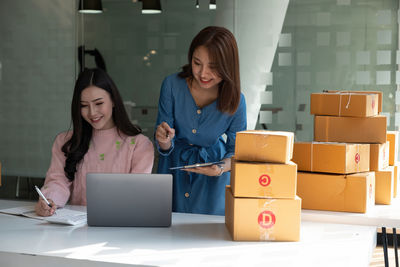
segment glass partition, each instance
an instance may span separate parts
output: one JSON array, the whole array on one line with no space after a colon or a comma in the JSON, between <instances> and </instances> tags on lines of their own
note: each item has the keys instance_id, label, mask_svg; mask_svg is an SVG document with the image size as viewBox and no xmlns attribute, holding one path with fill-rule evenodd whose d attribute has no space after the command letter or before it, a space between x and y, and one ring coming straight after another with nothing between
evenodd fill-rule
<instances>
[{"instance_id":1,"label":"glass partition","mask_svg":"<svg viewBox=\"0 0 400 267\"><path fill-rule=\"evenodd\" d=\"M70 117L70 105L75 77L75 49L76 45L75 30L75 1L57 0L36 0L32 1L18 0L1 0L0 5L0 159L2 165L2 174L12 176L44 177L50 162L51 148L54 138L57 133L68 129Z\"/></svg>"},{"instance_id":2,"label":"glass partition","mask_svg":"<svg viewBox=\"0 0 400 267\"><path fill-rule=\"evenodd\" d=\"M362 0L358 1L344 0L329 0L319 1L298 0L290 1L272 68L271 83L267 86L265 102L261 108L257 129L267 128L273 130L285 130L295 132L297 140L308 141L313 140L313 117L310 113L310 94L324 90L378 90L383 92L383 114L387 116L388 128L392 130L397 129L400 123L396 107L400 97L396 93L397 87L400 82L398 68L400 61L398 46L398 15L399 1L384 1Z\"/></svg>"}]
</instances>

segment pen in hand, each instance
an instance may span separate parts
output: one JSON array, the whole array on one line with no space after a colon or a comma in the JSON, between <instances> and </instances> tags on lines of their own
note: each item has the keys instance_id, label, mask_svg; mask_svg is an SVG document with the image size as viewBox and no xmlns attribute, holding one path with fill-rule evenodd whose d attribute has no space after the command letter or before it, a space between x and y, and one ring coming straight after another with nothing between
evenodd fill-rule
<instances>
[{"instance_id":1,"label":"pen in hand","mask_svg":"<svg viewBox=\"0 0 400 267\"><path fill-rule=\"evenodd\" d=\"M39 195L40 197L41 198L42 198L49 207L52 208L52 206L45 196L43 194L39 188L35 185L35 187L34 185L35 189ZM55 212L54 213L55 215Z\"/></svg>"},{"instance_id":2,"label":"pen in hand","mask_svg":"<svg viewBox=\"0 0 400 267\"><path fill-rule=\"evenodd\" d=\"M35 184L35 188L40 197L44 200L49 207L52 207L50 203L40 190Z\"/></svg>"}]
</instances>

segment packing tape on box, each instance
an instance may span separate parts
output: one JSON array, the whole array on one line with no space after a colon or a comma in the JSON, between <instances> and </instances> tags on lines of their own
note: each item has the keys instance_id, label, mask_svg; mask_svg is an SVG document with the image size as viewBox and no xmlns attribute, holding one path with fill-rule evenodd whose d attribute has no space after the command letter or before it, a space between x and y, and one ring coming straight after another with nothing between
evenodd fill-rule
<instances>
[{"instance_id":1,"label":"packing tape on box","mask_svg":"<svg viewBox=\"0 0 400 267\"><path fill-rule=\"evenodd\" d=\"M311 155L310 164L310 170L312 173L313 169L313 143L315 142L311 142L311 150L310 157Z\"/></svg>"},{"instance_id":2,"label":"packing tape on box","mask_svg":"<svg viewBox=\"0 0 400 267\"><path fill-rule=\"evenodd\" d=\"M257 220L259 227L259 240L263 241L268 240L273 241L271 240L275 240L274 232L274 226L276 222L276 217L275 213L271 209L271 204L277 200L273 199L263 199L259 201L259 203Z\"/></svg>"},{"instance_id":3,"label":"packing tape on box","mask_svg":"<svg viewBox=\"0 0 400 267\"><path fill-rule=\"evenodd\" d=\"M357 172L361 171L360 170L360 165L359 163L361 159L360 156L360 151L359 153L360 147L359 143L358 145L357 143L357 150L355 158L356 157L355 159L357 167ZM358 156L358 162L357 159L357 154Z\"/></svg>"},{"instance_id":4,"label":"packing tape on box","mask_svg":"<svg viewBox=\"0 0 400 267\"><path fill-rule=\"evenodd\" d=\"M312 141L311 143L310 160L310 172L311 172L315 171L313 169L313 154L314 144L324 144L331 143L333 144L337 142L324 142Z\"/></svg>"}]
</instances>

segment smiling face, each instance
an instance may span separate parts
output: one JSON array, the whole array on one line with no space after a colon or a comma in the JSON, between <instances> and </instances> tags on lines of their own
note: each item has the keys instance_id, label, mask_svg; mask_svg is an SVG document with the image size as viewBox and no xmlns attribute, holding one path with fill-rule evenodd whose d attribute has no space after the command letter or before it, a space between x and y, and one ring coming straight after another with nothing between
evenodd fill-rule
<instances>
[{"instance_id":1,"label":"smiling face","mask_svg":"<svg viewBox=\"0 0 400 267\"><path fill-rule=\"evenodd\" d=\"M84 89L81 94L81 102L80 100L81 108L81 114L84 119L95 129L100 130L105 130L114 127L114 122L112 117L113 107L113 103L108 92L98 87L94 86L91 86Z\"/></svg>"},{"instance_id":2,"label":"smiling face","mask_svg":"<svg viewBox=\"0 0 400 267\"><path fill-rule=\"evenodd\" d=\"M210 60L209 55L207 48L203 46L199 46L194 50L191 63L194 80L195 83L198 88L207 89L218 89L218 85L222 80L218 73L216 69L216 63Z\"/></svg>"}]
</instances>

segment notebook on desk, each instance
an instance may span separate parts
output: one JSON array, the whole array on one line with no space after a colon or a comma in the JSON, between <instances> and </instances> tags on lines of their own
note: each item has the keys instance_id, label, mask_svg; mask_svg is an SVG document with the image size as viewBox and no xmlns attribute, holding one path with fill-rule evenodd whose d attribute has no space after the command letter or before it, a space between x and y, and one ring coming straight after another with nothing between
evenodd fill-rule
<instances>
[{"instance_id":1,"label":"notebook on desk","mask_svg":"<svg viewBox=\"0 0 400 267\"><path fill-rule=\"evenodd\" d=\"M61 208L57 209L55 213L51 216L47 217L43 217L36 214L34 204L29 206L23 206L5 209L0 210L0 213L3 213L13 215L21 215L30 218L42 220L52 223L70 225L74 225L72 226L86 224L86 213L82 211L75 210L67 208Z\"/></svg>"},{"instance_id":2,"label":"notebook on desk","mask_svg":"<svg viewBox=\"0 0 400 267\"><path fill-rule=\"evenodd\" d=\"M120 227L124 226L153 227L167 227L171 225L172 200L172 175L168 174L138 174L96 173L88 173L86 181L87 205L87 222L89 226L111 226Z\"/></svg>"}]
</instances>

